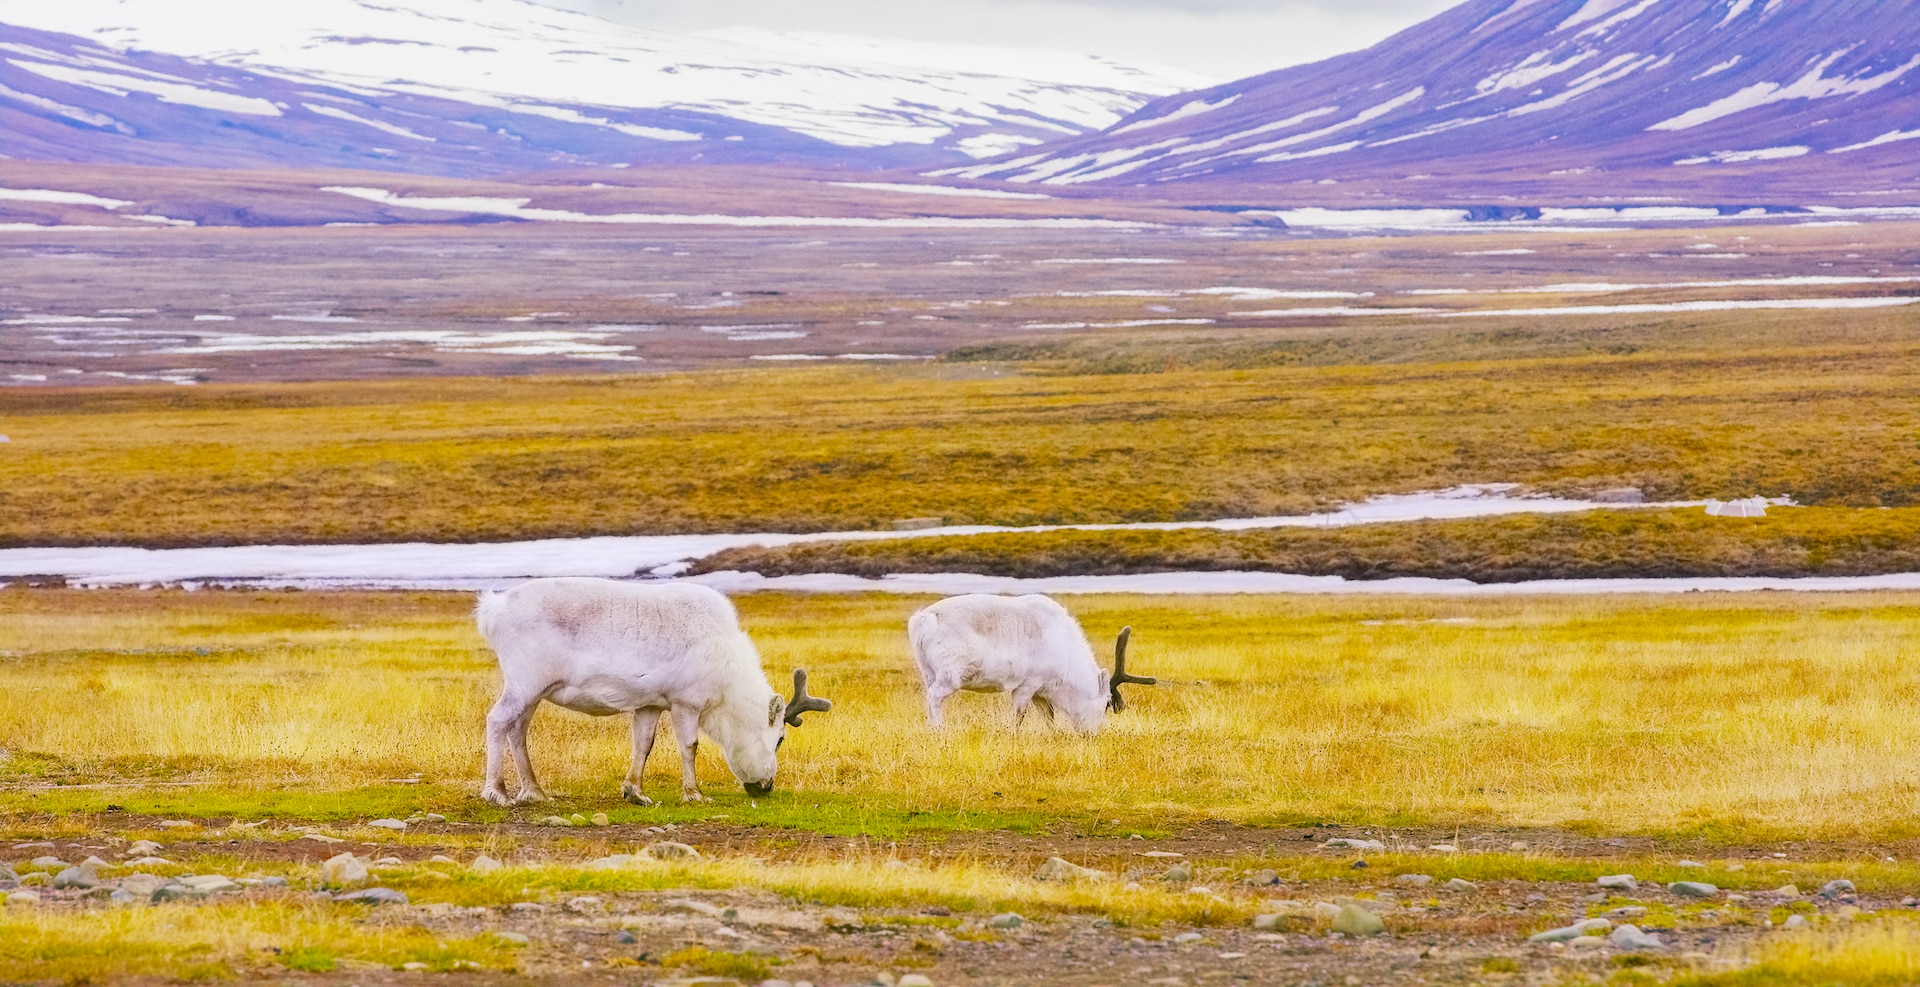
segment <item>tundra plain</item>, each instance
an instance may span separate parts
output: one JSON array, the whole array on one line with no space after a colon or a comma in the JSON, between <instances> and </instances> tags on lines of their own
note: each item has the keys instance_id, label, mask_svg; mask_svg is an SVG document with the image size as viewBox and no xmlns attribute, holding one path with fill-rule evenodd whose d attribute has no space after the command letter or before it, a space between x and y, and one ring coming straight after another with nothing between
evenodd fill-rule
<instances>
[{"instance_id":1,"label":"tundra plain","mask_svg":"<svg viewBox=\"0 0 1920 987\"><path fill-rule=\"evenodd\" d=\"M501 811L479 803L480 725L496 679L463 594L70 588L36 577L0 590L0 856L42 901L0 909L0 982L605 983L790 980L841 986L923 975L936 984L1905 984L1920 976L1920 665L1914 648L1920 597L1902 594L1543 598L1069 597L1100 653L1131 624L1135 671L1161 676L1093 739L1034 723L1009 736L997 697L957 697L945 733L926 733L903 630L915 597L751 594L736 601L777 685L802 664L837 708L792 733L774 795L751 801L703 751L707 805L621 803L626 724L547 709L534 721L534 759L556 802ZM1134 234L598 231L544 227L1 233L0 545L485 542L593 534L865 529L912 517L1005 524L1184 520L1304 512L1370 496L1490 482L1573 496L1632 486L1654 501L1789 495L1803 505L1749 521L1674 509L1289 532L1004 535L741 553L700 563L772 571L944 569L1020 574L1228 567L1506 579L1559 575L1910 571L1920 473L1913 227L1892 223L1331 238L1208 227ZM285 880L168 904L125 906L45 884L89 855L106 885L139 873ZM1592 916L1634 923L1666 940L1661 950L1527 942L1528 935ZM323 900L322 862L348 851L407 905ZM1325 904L1348 902L1384 918L1386 936L1335 934ZM662 744L647 776L654 797L672 794L674 764ZM1106 875L1038 880L1051 856ZM1668 890L1683 880L1714 884L1709 899Z\"/></svg>"}]
</instances>

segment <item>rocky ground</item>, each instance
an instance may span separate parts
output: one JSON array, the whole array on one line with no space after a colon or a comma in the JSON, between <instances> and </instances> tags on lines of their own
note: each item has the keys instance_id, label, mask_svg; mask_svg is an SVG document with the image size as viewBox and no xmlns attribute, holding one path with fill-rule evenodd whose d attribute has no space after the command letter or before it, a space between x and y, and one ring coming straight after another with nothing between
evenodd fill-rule
<instances>
[{"instance_id":1,"label":"rocky ground","mask_svg":"<svg viewBox=\"0 0 1920 987\"><path fill-rule=\"evenodd\" d=\"M517 972L464 971L472 982L924 984L1317 984L1555 982L1634 966L1656 973L1735 966L1766 938L1840 926L1877 913L1920 908L1908 892L1857 892L1849 881L1759 888L1816 862L1867 858L1882 848L1722 847L1698 867L1649 840L1612 840L1559 833L1413 834L1330 829L1267 830L1216 823L1153 839L1127 835L1044 836L978 832L929 835L887 843L705 823L673 827L465 826L432 818L415 819L402 840L367 839L366 828L289 831L127 819L93 837L8 843L0 883L9 909L205 908L209 902L282 901L353 906L352 919L369 927L422 927L443 938L490 937L516 946ZM653 858L689 860L859 858L875 868L923 868L957 858L1053 880L1101 882L1234 901L1227 924L1129 924L1093 911L965 912L938 905L853 909L785 899L757 888L626 891L532 888L483 905L431 901L436 881L512 865L568 865L615 871ZM344 960L330 971L290 973L263 957L261 975L338 983L401 982L440 974ZM1611 859L1642 864L1666 854L1661 870L1699 871L1700 881L1662 883L1624 869L1594 880L1569 878L1560 864ZM1487 851L1536 868L1542 878L1436 878L1408 867L1421 860L1443 875ZM1741 886L1730 892L1707 883L1708 870Z\"/></svg>"}]
</instances>

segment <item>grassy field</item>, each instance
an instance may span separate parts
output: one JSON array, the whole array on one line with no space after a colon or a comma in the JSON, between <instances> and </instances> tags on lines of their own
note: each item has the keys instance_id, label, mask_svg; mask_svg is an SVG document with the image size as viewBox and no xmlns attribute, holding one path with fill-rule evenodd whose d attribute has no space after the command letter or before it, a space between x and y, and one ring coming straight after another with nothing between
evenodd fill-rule
<instances>
[{"instance_id":1,"label":"grassy field","mask_svg":"<svg viewBox=\"0 0 1920 987\"><path fill-rule=\"evenodd\" d=\"M1286 528L1249 531L1049 531L871 541L806 543L776 548L733 548L697 561L691 572L750 571L772 576L822 572L879 577L894 573L967 573L1019 577L1195 571L1266 571L1367 579L1414 576L1496 582L1552 578L1863 575L1920 570L1920 512L1913 509L1779 508L1764 518L1717 518L1695 509L1606 510L1564 515L1533 515L1328 528Z\"/></svg>"},{"instance_id":2,"label":"grassy field","mask_svg":"<svg viewBox=\"0 0 1920 987\"><path fill-rule=\"evenodd\" d=\"M1005 524L1176 520L1297 512L1372 495L1501 480L1564 493L1634 484L1656 499L1793 495L1803 503L1866 507L1920 502L1920 351L1909 316L1835 313L1694 320L1618 330L1639 342L1609 351L1612 328L1435 328L1421 341L1348 333L1362 352L1324 364L1089 374L1087 365L944 363L928 367L729 371L647 377L421 381L176 389L0 392L0 423L12 440L0 454L0 545L503 540L547 536L711 531L867 529L904 516Z\"/></svg>"},{"instance_id":3,"label":"grassy field","mask_svg":"<svg viewBox=\"0 0 1920 987\"><path fill-rule=\"evenodd\" d=\"M776 680L800 664L838 707L793 734L775 795L751 806L711 753L701 755L706 787L741 822L852 832L1076 824L1159 827L1214 818L1269 825L1318 820L1385 825L1552 826L1593 832L1699 834L1712 839L1796 838L1905 839L1920 833L1920 679L1914 597L1439 600L1073 598L1071 604L1097 642L1132 624L1135 664L1162 679L1090 740L1036 726L1009 737L1002 703L962 695L952 705L958 724L929 739L902 631L916 599L766 595L743 598L743 614ZM475 818L518 818L476 804L480 724L496 675L468 620L466 595L12 591L0 592L0 654L9 686L0 696L0 811L11 817L104 811L353 818L452 808ZM623 723L549 710L535 721L533 747L548 788L569 805L603 807L621 818L672 817L617 802L626 749ZM671 792L671 758L657 756L648 779L656 794Z\"/></svg>"}]
</instances>

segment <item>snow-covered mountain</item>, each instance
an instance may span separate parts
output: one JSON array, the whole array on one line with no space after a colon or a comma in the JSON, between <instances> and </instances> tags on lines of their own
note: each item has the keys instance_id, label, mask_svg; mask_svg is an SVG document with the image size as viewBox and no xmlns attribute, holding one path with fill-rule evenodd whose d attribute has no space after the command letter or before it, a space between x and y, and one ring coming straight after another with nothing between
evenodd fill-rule
<instances>
[{"instance_id":1,"label":"snow-covered mountain","mask_svg":"<svg viewBox=\"0 0 1920 987\"><path fill-rule=\"evenodd\" d=\"M653 32L522 0L0 0L0 154L114 161L223 165L222 153L292 165L355 163L445 174L562 164L734 160L887 166L965 161L1106 127L1154 97L1213 82L1182 70L1137 68L1086 55L734 29L687 36ZM193 148L218 130L233 131L201 155Z\"/></svg>"},{"instance_id":2,"label":"snow-covered mountain","mask_svg":"<svg viewBox=\"0 0 1920 987\"><path fill-rule=\"evenodd\" d=\"M1837 173L1916 160L1920 135L1920 4L1893 0L1471 0L1366 50L1154 102L1103 133L1051 144L1042 151L942 172L960 177L1046 184L1179 182L1193 179L1269 183L1334 180L1587 175L1612 171L1644 175L1691 170L1701 174L1786 168Z\"/></svg>"}]
</instances>

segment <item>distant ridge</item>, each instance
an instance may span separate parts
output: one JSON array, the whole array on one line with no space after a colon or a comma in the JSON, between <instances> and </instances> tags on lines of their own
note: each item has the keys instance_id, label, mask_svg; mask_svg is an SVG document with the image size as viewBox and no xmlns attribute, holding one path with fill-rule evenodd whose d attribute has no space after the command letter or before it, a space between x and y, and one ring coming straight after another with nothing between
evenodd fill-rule
<instances>
[{"instance_id":1,"label":"distant ridge","mask_svg":"<svg viewBox=\"0 0 1920 987\"><path fill-rule=\"evenodd\" d=\"M686 36L652 32L520 0L300 0L294 3L253 0L0 0L0 156L46 160L197 166L342 166L464 176L586 165L735 162L886 169L966 162L1106 127L1156 96L1212 81L1180 70L1139 68L1079 54L740 30Z\"/></svg>"},{"instance_id":2,"label":"distant ridge","mask_svg":"<svg viewBox=\"0 0 1920 987\"><path fill-rule=\"evenodd\" d=\"M1481 176L1492 182L1523 180L1622 188L1609 173L1662 181L1714 181L1716 175L1830 176L1842 186L1868 171L1920 177L1920 107L1920 4L1879 0L1471 0L1366 50L1155 101L1102 133L1058 141L1041 150L938 172L949 176L1048 185L1119 185L1224 182L1270 185L1331 180L1416 181Z\"/></svg>"}]
</instances>

